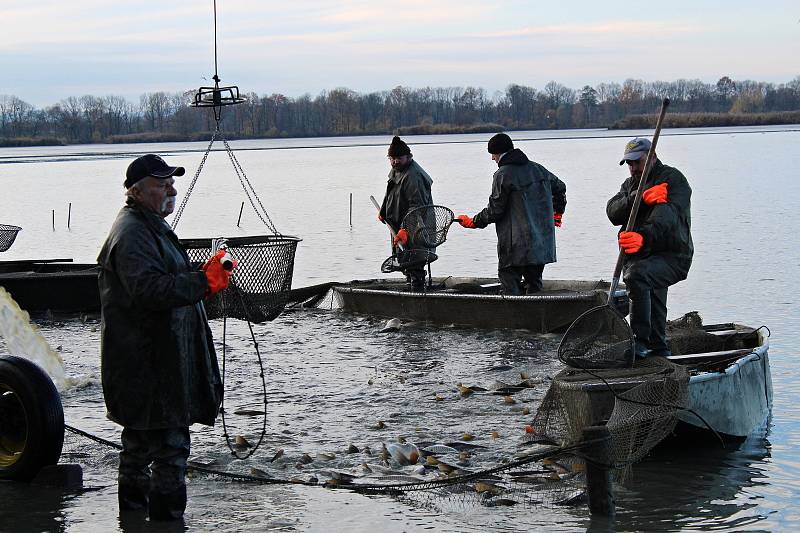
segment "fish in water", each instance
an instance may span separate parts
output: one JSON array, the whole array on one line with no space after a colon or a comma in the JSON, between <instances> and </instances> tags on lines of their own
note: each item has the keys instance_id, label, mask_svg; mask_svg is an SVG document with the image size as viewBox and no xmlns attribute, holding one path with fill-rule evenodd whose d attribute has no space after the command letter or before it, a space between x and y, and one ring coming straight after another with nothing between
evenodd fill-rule
<instances>
[{"instance_id":1,"label":"fish in water","mask_svg":"<svg viewBox=\"0 0 800 533\"><path fill-rule=\"evenodd\" d=\"M330 452L319 452L316 456L318 460L325 461L330 461L334 459L335 459L336 455L334 453Z\"/></svg>"},{"instance_id":2,"label":"fish in water","mask_svg":"<svg viewBox=\"0 0 800 533\"><path fill-rule=\"evenodd\" d=\"M397 318L392 318L386 322L385 326L378 332L380 333L395 332L400 330L402 326L401 320Z\"/></svg>"},{"instance_id":3,"label":"fish in water","mask_svg":"<svg viewBox=\"0 0 800 533\"><path fill-rule=\"evenodd\" d=\"M299 461L302 464L309 464L313 462L313 458L307 453L304 453L301 457Z\"/></svg>"},{"instance_id":4,"label":"fish in water","mask_svg":"<svg viewBox=\"0 0 800 533\"><path fill-rule=\"evenodd\" d=\"M569 494L565 497L553 503L557 505L566 506L570 506L579 505L587 502L588 500L587 496L585 491L581 490L580 491L576 491Z\"/></svg>"},{"instance_id":5,"label":"fish in water","mask_svg":"<svg viewBox=\"0 0 800 533\"><path fill-rule=\"evenodd\" d=\"M235 437L234 445L233 446L240 449L244 449L252 447L252 445L248 442L244 436L240 435L239 435Z\"/></svg>"},{"instance_id":6,"label":"fish in water","mask_svg":"<svg viewBox=\"0 0 800 533\"><path fill-rule=\"evenodd\" d=\"M505 492L506 489L496 484L484 481L479 481L475 483L475 491L480 494L483 493L488 493L494 495L499 495Z\"/></svg>"},{"instance_id":7,"label":"fish in water","mask_svg":"<svg viewBox=\"0 0 800 533\"><path fill-rule=\"evenodd\" d=\"M238 410L234 411L235 416L236 415L252 416L265 415L264 411L253 410L245 409L240 409L242 410Z\"/></svg>"},{"instance_id":8,"label":"fish in water","mask_svg":"<svg viewBox=\"0 0 800 533\"><path fill-rule=\"evenodd\" d=\"M468 386L463 385L460 381L456 386L462 396L467 396L475 392L487 392L487 389L476 385Z\"/></svg>"},{"instance_id":9,"label":"fish in water","mask_svg":"<svg viewBox=\"0 0 800 533\"><path fill-rule=\"evenodd\" d=\"M270 460L271 463L274 462L284 454L284 450L282 448L276 451L276 452Z\"/></svg>"},{"instance_id":10,"label":"fish in water","mask_svg":"<svg viewBox=\"0 0 800 533\"><path fill-rule=\"evenodd\" d=\"M510 499L504 498L492 498L485 503L485 505L491 507L508 506L512 506L517 504L518 502Z\"/></svg>"},{"instance_id":11,"label":"fish in water","mask_svg":"<svg viewBox=\"0 0 800 533\"><path fill-rule=\"evenodd\" d=\"M422 452L426 454L444 455L449 454L456 454L460 451L454 447L448 446L441 444L435 444L423 448Z\"/></svg>"},{"instance_id":12,"label":"fish in water","mask_svg":"<svg viewBox=\"0 0 800 533\"><path fill-rule=\"evenodd\" d=\"M390 443L384 445L390 456L401 465L404 466L417 463L419 459L420 453L417 447L413 443L405 442L403 443Z\"/></svg>"},{"instance_id":13,"label":"fish in water","mask_svg":"<svg viewBox=\"0 0 800 533\"><path fill-rule=\"evenodd\" d=\"M250 475L254 477L263 478L269 478L270 476L264 471L260 469L253 467L252 467L250 471Z\"/></svg>"},{"instance_id":14,"label":"fish in water","mask_svg":"<svg viewBox=\"0 0 800 533\"><path fill-rule=\"evenodd\" d=\"M471 443L467 442L461 442L458 441L446 443L446 447L447 446L454 448L458 451L481 449L486 448L486 446Z\"/></svg>"}]
</instances>

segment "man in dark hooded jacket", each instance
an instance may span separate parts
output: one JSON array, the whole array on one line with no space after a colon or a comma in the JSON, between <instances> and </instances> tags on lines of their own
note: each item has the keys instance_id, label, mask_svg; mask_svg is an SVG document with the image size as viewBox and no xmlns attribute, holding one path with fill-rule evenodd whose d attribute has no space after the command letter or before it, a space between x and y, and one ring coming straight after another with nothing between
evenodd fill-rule
<instances>
[{"instance_id":1,"label":"man in dark hooded jacket","mask_svg":"<svg viewBox=\"0 0 800 533\"><path fill-rule=\"evenodd\" d=\"M409 247L409 240L408 233L400 227L406 214L412 209L433 204L431 190L432 180L423 168L415 161L408 145L397 136L394 136L388 150L388 156L391 167L388 177L387 189L379 214L379 220L387 224L397 232L393 245L400 244L404 247ZM414 265L404 271L414 291L424 291L425 279L424 265ZM410 243L410 247L414 247L416 243Z\"/></svg>"},{"instance_id":2,"label":"man in dark hooded jacket","mask_svg":"<svg viewBox=\"0 0 800 533\"><path fill-rule=\"evenodd\" d=\"M686 179L679 170L665 165L656 158L647 183L632 231L624 231L633 205L639 181L643 173L647 154L652 143L646 138L636 138L627 143L620 165L628 164L630 177L624 181L619 192L607 202L607 215L612 224L624 227L617 239L625 254L623 276L630 299L630 323L634 336L637 357L670 355L666 339L667 297L668 287L686 278L691 265L693 250L690 213L691 189Z\"/></svg>"},{"instance_id":3,"label":"man in dark hooded jacket","mask_svg":"<svg viewBox=\"0 0 800 533\"><path fill-rule=\"evenodd\" d=\"M507 134L501 133L492 137L488 144L488 150L499 169L494 173L492 190L487 207L473 217L461 214L457 218L462 226L469 228L484 228L491 223L495 223L497 236L498 274L504 294L511 295L532 294L542 290L542 276L544 264L556 262L555 227L560 227L562 216L566 206L566 187L564 183L540 164L530 161L522 151L514 148L512 140ZM524 277L526 287L522 286Z\"/></svg>"},{"instance_id":4,"label":"man in dark hooded jacket","mask_svg":"<svg viewBox=\"0 0 800 533\"><path fill-rule=\"evenodd\" d=\"M118 498L121 511L147 509L152 520L180 519L186 507L185 471L190 445L189 426L194 423L213 425L221 402L222 388L215 351L202 300L226 286L230 275L221 265L219 253L206 263L202 271L192 269L186 252L164 219L175 209L174 176L184 175L184 167L170 167L157 155L149 154L133 160L126 171L127 202L117 216L98 258L101 269L99 284L101 303L101 373L104 396L109 418L123 426L118 481Z\"/></svg>"}]
</instances>

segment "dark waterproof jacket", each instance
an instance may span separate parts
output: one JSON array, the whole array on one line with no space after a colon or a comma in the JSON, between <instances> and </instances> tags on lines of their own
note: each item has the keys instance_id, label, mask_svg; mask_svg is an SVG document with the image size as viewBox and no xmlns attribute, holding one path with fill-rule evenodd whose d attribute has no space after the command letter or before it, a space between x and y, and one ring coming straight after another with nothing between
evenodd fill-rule
<instances>
[{"instance_id":1,"label":"dark waterproof jacket","mask_svg":"<svg viewBox=\"0 0 800 533\"><path fill-rule=\"evenodd\" d=\"M514 149L501 158L498 169L493 176L493 184L488 206L472 219L476 227L484 228L491 223L495 223L498 240L497 248L499 269L516 266L549 264L556 261L556 249L554 219L554 211L563 213L566 206L566 187L564 183L540 164L530 161L520 149Z\"/></svg>"},{"instance_id":2,"label":"dark waterproof jacket","mask_svg":"<svg viewBox=\"0 0 800 533\"><path fill-rule=\"evenodd\" d=\"M681 275L680 279L685 279L691 265L693 253L690 208L692 191L686 179L679 170L665 165L657 159L650 175L647 188L663 183L667 183L667 203L649 206L641 202L633 230L644 236L644 245L638 253L624 256L627 262L648 257L657 254L663 256L675 269ZM607 215L612 224L625 228L634 200L638 181L628 177L623 183L619 192L607 202Z\"/></svg>"},{"instance_id":3,"label":"dark waterproof jacket","mask_svg":"<svg viewBox=\"0 0 800 533\"><path fill-rule=\"evenodd\" d=\"M409 210L422 206L433 205L431 189L432 179L413 158L408 167L402 171L397 171L393 169L389 172L386 192L380 212L381 216L395 231L399 230L403 219Z\"/></svg>"},{"instance_id":4,"label":"dark waterproof jacket","mask_svg":"<svg viewBox=\"0 0 800 533\"><path fill-rule=\"evenodd\" d=\"M97 260L101 267L99 282L101 305L101 369L103 390L109 418L126 427L139 430L187 427L193 423L213 425L222 399L222 388L216 355L202 300L208 288L205 273L191 269L188 256L175 235L163 219L130 202L120 210Z\"/></svg>"}]
</instances>

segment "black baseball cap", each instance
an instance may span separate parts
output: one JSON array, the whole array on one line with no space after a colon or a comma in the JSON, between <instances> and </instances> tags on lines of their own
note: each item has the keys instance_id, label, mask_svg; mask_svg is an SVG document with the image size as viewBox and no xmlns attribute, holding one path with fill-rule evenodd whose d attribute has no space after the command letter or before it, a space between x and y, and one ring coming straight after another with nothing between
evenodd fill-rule
<instances>
[{"instance_id":1,"label":"black baseball cap","mask_svg":"<svg viewBox=\"0 0 800 533\"><path fill-rule=\"evenodd\" d=\"M129 188L137 182L147 177L152 177L162 179L174 176L181 176L185 174L185 167L170 167L160 156L153 154L147 154L136 159L128 166L124 183L125 189Z\"/></svg>"}]
</instances>

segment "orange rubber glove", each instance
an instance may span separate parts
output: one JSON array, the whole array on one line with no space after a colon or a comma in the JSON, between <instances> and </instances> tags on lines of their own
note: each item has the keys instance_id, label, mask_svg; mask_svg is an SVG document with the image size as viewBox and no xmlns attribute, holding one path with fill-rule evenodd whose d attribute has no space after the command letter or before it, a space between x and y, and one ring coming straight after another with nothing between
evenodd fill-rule
<instances>
[{"instance_id":1,"label":"orange rubber glove","mask_svg":"<svg viewBox=\"0 0 800 533\"><path fill-rule=\"evenodd\" d=\"M562 221L563 213L555 212L554 213L554 226L557 227L561 227L562 225Z\"/></svg>"},{"instance_id":2,"label":"orange rubber glove","mask_svg":"<svg viewBox=\"0 0 800 533\"><path fill-rule=\"evenodd\" d=\"M402 227L397 233L393 241L393 246L397 246L399 242L402 246L406 246L408 242L408 238L409 238L407 230Z\"/></svg>"},{"instance_id":3,"label":"orange rubber glove","mask_svg":"<svg viewBox=\"0 0 800 533\"><path fill-rule=\"evenodd\" d=\"M668 185L666 182L654 186L644 191L642 198L645 204L650 205L667 203L668 199Z\"/></svg>"},{"instance_id":4,"label":"orange rubber glove","mask_svg":"<svg viewBox=\"0 0 800 533\"><path fill-rule=\"evenodd\" d=\"M631 231L629 232L624 231L619 234L618 241L620 246L626 254L632 254L640 251L644 243L644 237L639 233Z\"/></svg>"},{"instance_id":5,"label":"orange rubber glove","mask_svg":"<svg viewBox=\"0 0 800 533\"><path fill-rule=\"evenodd\" d=\"M226 270L223 266L220 260L227 253L223 250L219 250L216 254L207 261L202 267L208 282L208 294L213 295L228 287L231 275L231 271ZM234 263L234 269L235 267L237 263Z\"/></svg>"},{"instance_id":6,"label":"orange rubber glove","mask_svg":"<svg viewBox=\"0 0 800 533\"><path fill-rule=\"evenodd\" d=\"M377 219L378 221L382 223L384 223L384 217L379 213L378 212Z\"/></svg>"},{"instance_id":7,"label":"orange rubber glove","mask_svg":"<svg viewBox=\"0 0 800 533\"><path fill-rule=\"evenodd\" d=\"M456 217L461 226L467 228L471 229L475 229L476 227L474 224L473 219L467 215L461 214Z\"/></svg>"}]
</instances>

